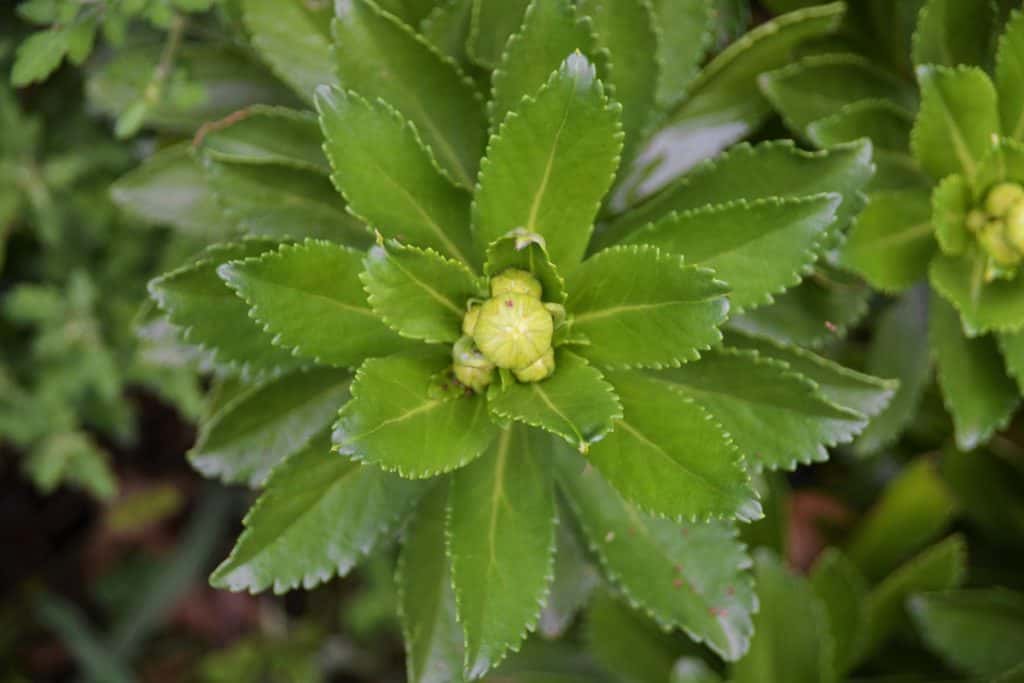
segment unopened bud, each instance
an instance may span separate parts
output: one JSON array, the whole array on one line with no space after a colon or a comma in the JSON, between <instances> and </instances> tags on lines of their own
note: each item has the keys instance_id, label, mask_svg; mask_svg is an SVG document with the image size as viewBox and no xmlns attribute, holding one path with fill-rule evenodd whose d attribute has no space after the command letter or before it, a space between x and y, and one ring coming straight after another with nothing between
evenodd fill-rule
<instances>
[{"instance_id":1,"label":"unopened bud","mask_svg":"<svg viewBox=\"0 0 1024 683\"><path fill-rule=\"evenodd\" d=\"M491 279L491 293L493 297L499 297L508 294L520 294L539 299L542 295L542 287L539 281L530 273L519 269L508 269Z\"/></svg>"},{"instance_id":2,"label":"unopened bud","mask_svg":"<svg viewBox=\"0 0 1024 683\"><path fill-rule=\"evenodd\" d=\"M996 220L988 223L979 235L979 241L983 248L998 266L1015 266L1021 261L1021 254L1007 240L1004 222Z\"/></svg>"},{"instance_id":3,"label":"unopened bud","mask_svg":"<svg viewBox=\"0 0 1024 683\"><path fill-rule=\"evenodd\" d=\"M461 337L453 347L453 371L457 380L462 384L479 393L492 383L494 375L494 364L485 357L474 345L473 340L469 337Z\"/></svg>"},{"instance_id":4,"label":"unopened bud","mask_svg":"<svg viewBox=\"0 0 1024 683\"><path fill-rule=\"evenodd\" d=\"M1005 182L997 185L990 190L987 196L985 204L985 208L988 214L993 217L1001 218L1007 215L1013 207L1019 203L1024 202L1024 187L1018 184L1009 182Z\"/></svg>"},{"instance_id":5,"label":"unopened bud","mask_svg":"<svg viewBox=\"0 0 1024 683\"><path fill-rule=\"evenodd\" d=\"M473 334L479 317L480 309L480 305L473 305L467 312L464 317L462 325L463 334L471 337Z\"/></svg>"},{"instance_id":6,"label":"unopened bud","mask_svg":"<svg viewBox=\"0 0 1024 683\"><path fill-rule=\"evenodd\" d=\"M539 299L528 295L512 293L494 297L481 306L473 337L477 346L487 359L499 367L515 370L531 364L551 349L554 326L551 314Z\"/></svg>"},{"instance_id":7,"label":"unopened bud","mask_svg":"<svg viewBox=\"0 0 1024 683\"><path fill-rule=\"evenodd\" d=\"M1022 255L1024 255L1024 202L1017 204L1009 213L1005 219L1005 232L1006 240Z\"/></svg>"},{"instance_id":8,"label":"unopened bud","mask_svg":"<svg viewBox=\"0 0 1024 683\"><path fill-rule=\"evenodd\" d=\"M531 364L522 369L514 370L514 374L517 379L522 382L538 382L547 378L552 375L555 369L555 361L553 349L549 349L546 353Z\"/></svg>"}]
</instances>

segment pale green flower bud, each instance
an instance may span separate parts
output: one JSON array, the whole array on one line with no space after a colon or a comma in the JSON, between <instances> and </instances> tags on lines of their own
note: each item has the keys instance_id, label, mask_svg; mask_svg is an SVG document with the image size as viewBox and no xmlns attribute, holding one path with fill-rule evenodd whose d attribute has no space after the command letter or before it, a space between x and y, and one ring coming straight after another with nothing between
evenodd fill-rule
<instances>
[{"instance_id":1,"label":"pale green flower bud","mask_svg":"<svg viewBox=\"0 0 1024 683\"><path fill-rule=\"evenodd\" d=\"M490 299L482 305L472 338L484 356L499 367L515 370L530 365L551 349L554 326L552 316L540 299L526 294L511 293Z\"/></svg>"},{"instance_id":2,"label":"pale green flower bud","mask_svg":"<svg viewBox=\"0 0 1024 683\"><path fill-rule=\"evenodd\" d=\"M493 297L499 297L508 294L520 294L539 299L542 295L542 285L533 275L525 271L517 269L508 269L491 279L491 293Z\"/></svg>"},{"instance_id":3,"label":"pale green flower bud","mask_svg":"<svg viewBox=\"0 0 1024 683\"><path fill-rule=\"evenodd\" d=\"M478 393L482 391L493 382L495 365L485 357L474 345L472 338L467 336L459 339L453 347L452 355L453 359L453 371L456 378L460 383Z\"/></svg>"},{"instance_id":4,"label":"pale green flower bud","mask_svg":"<svg viewBox=\"0 0 1024 683\"><path fill-rule=\"evenodd\" d=\"M984 249L997 265L1004 266L1016 266L1021 260L1021 254L1007 240L1004 222L996 220L988 223L979 235L979 241Z\"/></svg>"},{"instance_id":5,"label":"pale green flower bud","mask_svg":"<svg viewBox=\"0 0 1024 683\"><path fill-rule=\"evenodd\" d=\"M993 217L1001 218L1006 216L1015 205L1024 201L1024 187L1018 184L1009 182L1005 182L997 185L989 191L986 199L985 208L988 214Z\"/></svg>"},{"instance_id":6,"label":"pale green flower bud","mask_svg":"<svg viewBox=\"0 0 1024 683\"><path fill-rule=\"evenodd\" d=\"M973 233L978 233L982 231L988 221L988 215L983 211L975 209L968 213L966 223L968 229Z\"/></svg>"},{"instance_id":7,"label":"pale green flower bud","mask_svg":"<svg viewBox=\"0 0 1024 683\"><path fill-rule=\"evenodd\" d=\"M512 371L516 378L521 382L538 382L547 378L552 375L555 369L555 361L553 349L549 349L545 354L531 364L524 368Z\"/></svg>"},{"instance_id":8,"label":"pale green flower bud","mask_svg":"<svg viewBox=\"0 0 1024 683\"><path fill-rule=\"evenodd\" d=\"M467 312L464 317L462 325L463 334L471 337L473 334L479 317L480 309L480 305L473 305Z\"/></svg>"},{"instance_id":9,"label":"pale green flower bud","mask_svg":"<svg viewBox=\"0 0 1024 683\"><path fill-rule=\"evenodd\" d=\"M1022 255L1024 255L1024 201L1014 206L1005 219L1005 235L1008 242Z\"/></svg>"}]
</instances>

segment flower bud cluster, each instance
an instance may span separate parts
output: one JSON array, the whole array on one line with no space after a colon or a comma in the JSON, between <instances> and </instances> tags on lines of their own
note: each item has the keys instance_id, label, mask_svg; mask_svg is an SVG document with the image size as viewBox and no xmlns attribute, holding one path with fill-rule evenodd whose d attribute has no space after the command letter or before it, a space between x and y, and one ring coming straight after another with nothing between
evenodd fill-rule
<instances>
[{"instance_id":1,"label":"flower bud cluster","mask_svg":"<svg viewBox=\"0 0 1024 683\"><path fill-rule=\"evenodd\" d=\"M471 305L463 320L463 337L453 346L453 367L456 378L463 384L479 393L492 382L496 368L510 370L519 382L539 382L554 373L555 362L552 344L555 322L552 307L542 301L542 286L534 276L522 270L509 269L491 279L491 298L481 303Z\"/></svg>"},{"instance_id":2,"label":"flower bud cluster","mask_svg":"<svg viewBox=\"0 0 1024 683\"><path fill-rule=\"evenodd\" d=\"M997 185L991 189L986 197L983 208L971 211L967 218L967 228L975 234L979 243L991 260L993 266L988 275L989 279L1014 270L1024 262L1024 187L1017 183L1005 182Z\"/></svg>"}]
</instances>

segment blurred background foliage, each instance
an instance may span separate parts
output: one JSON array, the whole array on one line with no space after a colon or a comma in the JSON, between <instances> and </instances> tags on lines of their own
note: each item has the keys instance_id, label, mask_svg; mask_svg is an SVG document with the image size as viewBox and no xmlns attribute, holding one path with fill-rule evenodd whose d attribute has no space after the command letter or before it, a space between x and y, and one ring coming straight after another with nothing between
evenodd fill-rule
<instances>
[{"instance_id":1,"label":"blurred background foliage","mask_svg":"<svg viewBox=\"0 0 1024 683\"><path fill-rule=\"evenodd\" d=\"M237 533L250 492L202 482L184 458L211 382L206 366L146 304L146 282L216 240L243 212L226 221L214 199L201 193L190 142L203 125L252 104L297 104L297 97L255 58L234 0L29 0L0 6L0 85L0 547L0 681L404 681L401 645L394 616L393 549L384 549L359 573L309 592L254 596L213 591L205 579ZM964 454L947 447L951 426L926 366L907 407L903 434L876 434L793 476L768 475L759 482L769 515L744 531L754 552L761 610L752 652L758 657L786 657L794 669L778 681L815 681L799 673L805 660L834 656L853 681L1024 680L1024 673L1003 673L1024 658L1024 607L1014 590L1024 589L1024 426L1018 421L979 452ZM659 682L766 681L741 664L727 673L715 658L681 634L664 634L619 597L599 591L587 548L570 541L559 558L553 597L535 638L491 680ZM816 348L855 367L884 368L888 341L917 334L913 296L895 314L849 277L825 270L789 298L850 330L843 338L810 324ZM907 47L921 1L854 0L841 35L855 51L883 54L893 73L911 80ZM819 3L802 0L714 0L717 51L772 14ZM757 139L786 135L775 118L755 134ZM153 173L160 178L161 195L138 200ZM159 150L172 150L159 169L144 162Z\"/></svg>"}]
</instances>

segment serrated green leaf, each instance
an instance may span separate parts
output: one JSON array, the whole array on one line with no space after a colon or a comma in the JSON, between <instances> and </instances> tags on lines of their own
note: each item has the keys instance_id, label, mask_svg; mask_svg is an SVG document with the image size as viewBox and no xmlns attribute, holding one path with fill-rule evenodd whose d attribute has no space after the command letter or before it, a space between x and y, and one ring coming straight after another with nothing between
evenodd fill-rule
<instances>
[{"instance_id":1,"label":"serrated green leaf","mask_svg":"<svg viewBox=\"0 0 1024 683\"><path fill-rule=\"evenodd\" d=\"M831 115L809 123L806 128L807 138L820 147L829 147L840 144L849 143L864 137L870 138L874 146L876 156L882 151L897 152L909 159L906 152L909 148L911 132L914 116L904 108L887 100L871 99L863 99L846 105Z\"/></svg>"},{"instance_id":2,"label":"serrated green leaf","mask_svg":"<svg viewBox=\"0 0 1024 683\"><path fill-rule=\"evenodd\" d=\"M488 407L495 414L505 419L517 421L546 430L562 438L582 452L587 452L591 445L601 440L612 429L614 420L622 415L622 409L611 385L607 383L600 372L574 353L562 349L556 352L556 366L554 374L544 381L527 383L514 382L505 387L494 384L488 394Z\"/></svg>"},{"instance_id":3,"label":"serrated green leaf","mask_svg":"<svg viewBox=\"0 0 1024 683\"><path fill-rule=\"evenodd\" d=\"M716 344L722 339L718 327L724 322L729 305L725 295L729 289L711 271L686 265L682 256L660 252L656 247L642 246L610 248L590 258L570 276L568 283L570 294L566 307L572 315L573 330L583 333L592 343L579 349L579 353L596 364L607 367L661 367L698 359L701 351Z\"/></svg>"},{"instance_id":4,"label":"serrated green leaf","mask_svg":"<svg viewBox=\"0 0 1024 683\"><path fill-rule=\"evenodd\" d=\"M934 290L955 307L959 313L964 330L973 337L992 331L1003 332L1014 331L1024 326L1024 275L1018 274L1011 279L1000 279L990 282L984 282L985 256L976 247L959 256L940 254L933 259L929 271L930 281Z\"/></svg>"},{"instance_id":5,"label":"serrated green leaf","mask_svg":"<svg viewBox=\"0 0 1024 683\"><path fill-rule=\"evenodd\" d=\"M932 221L939 244L945 254L958 255L964 253L970 243L974 241L966 226L968 213L972 209L973 201L971 189L966 179L960 175L951 175L942 180L932 194Z\"/></svg>"},{"instance_id":6,"label":"serrated green leaf","mask_svg":"<svg viewBox=\"0 0 1024 683\"><path fill-rule=\"evenodd\" d=\"M912 112L917 107L913 87L860 56L851 54L827 54L812 56L778 70L760 75L758 81L761 91L781 115L792 130L804 134L811 123L835 114L847 106L863 100L880 100L895 103Z\"/></svg>"},{"instance_id":7,"label":"serrated green leaf","mask_svg":"<svg viewBox=\"0 0 1024 683\"><path fill-rule=\"evenodd\" d=\"M406 666L409 683L461 683L464 657L463 635L457 621L455 601L445 544L446 512L450 486L447 481L436 484L419 507L407 531L399 558L396 580L399 598L399 612L406 652Z\"/></svg>"},{"instance_id":8,"label":"serrated green leaf","mask_svg":"<svg viewBox=\"0 0 1024 683\"><path fill-rule=\"evenodd\" d=\"M886 408L897 386L893 381L855 371L800 347L771 340L755 338L733 333L726 338L726 346L757 351L760 356L783 362L791 370L814 382L820 391L828 400L869 417L874 417Z\"/></svg>"},{"instance_id":9,"label":"serrated green leaf","mask_svg":"<svg viewBox=\"0 0 1024 683\"><path fill-rule=\"evenodd\" d=\"M992 145L993 136L998 136L1000 125L996 91L989 77L981 69L969 67L920 66L917 73L922 93L921 107L912 133L911 149L921 168L938 180L952 173L962 173L971 181L975 180L980 162Z\"/></svg>"},{"instance_id":10,"label":"serrated green leaf","mask_svg":"<svg viewBox=\"0 0 1024 683\"><path fill-rule=\"evenodd\" d=\"M963 537L954 535L922 552L890 575L869 593L867 602L868 612L868 637L860 659L870 654L907 620L905 609L907 598L917 593L952 589L960 585L966 575L967 549Z\"/></svg>"},{"instance_id":11,"label":"serrated green leaf","mask_svg":"<svg viewBox=\"0 0 1024 683\"><path fill-rule=\"evenodd\" d=\"M384 102L371 103L354 94L335 90L320 90L316 101L325 138L325 150L334 170L332 179L349 203L351 210L387 237L437 249L443 253L468 263L474 263L471 238L469 232L469 196L451 184L438 170L430 153L422 147L416 130Z\"/></svg>"},{"instance_id":12,"label":"serrated green leaf","mask_svg":"<svg viewBox=\"0 0 1024 683\"><path fill-rule=\"evenodd\" d=\"M340 412L334 427L333 441L335 450L354 459L375 464L410 478L432 477L461 467L481 455L494 438L496 430L488 418L486 403L482 396L455 394L433 391L432 381L450 364L449 354L438 352L416 356L396 356L368 360L360 367L352 386L352 399Z\"/></svg>"},{"instance_id":13,"label":"serrated green leaf","mask_svg":"<svg viewBox=\"0 0 1024 683\"><path fill-rule=\"evenodd\" d=\"M869 579L878 580L884 577L901 563L939 537L951 522L956 512L957 506L955 499L940 477L934 462L919 458L908 466L896 477L889 481L880 498L871 509L850 540L847 553Z\"/></svg>"},{"instance_id":14,"label":"serrated green leaf","mask_svg":"<svg viewBox=\"0 0 1024 683\"><path fill-rule=\"evenodd\" d=\"M447 259L433 251L392 243L386 247L376 247L369 252L363 261L365 270L360 277L369 295L369 304L380 318L402 336L432 343L457 341L462 335L462 324L469 298L486 298L481 282L462 262Z\"/></svg>"},{"instance_id":15,"label":"serrated green leaf","mask_svg":"<svg viewBox=\"0 0 1024 683\"><path fill-rule=\"evenodd\" d=\"M872 291L859 277L819 263L815 271L799 285L776 297L774 303L732 318L729 322L729 327L749 334L781 342L817 348L842 337L868 313Z\"/></svg>"},{"instance_id":16,"label":"serrated green leaf","mask_svg":"<svg viewBox=\"0 0 1024 683\"><path fill-rule=\"evenodd\" d=\"M1010 333L1003 333L998 335L998 339L999 345L1005 360L1008 372L1016 379L1021 389L1022 394L1024 394L1024 331Z\"/></svg>"},{"instance_id":17,"label":"serrated green leaf","mask_svg":"<svg viewBox=\"0 0 1024 683\"><path fill-rule=\"evenodd\" d=\"M589 18L596 42L596 47L606 52L609 58L607 81L616 101L622 105L622 121L624 136L622 156L625 165L633 158L642 136L651 123L652 113L656 107L656 99L662 65L658 61L660 54L658 50L659 38L654 22L655 18L649 0L577 0L577 12Z\"/></svg>"},{"instance_id":18,"label":"serrated green leaf","mask_svg":"<svg viewBox=\"0 0 1024 683\"><path fill-rule=\"evenodd\" d=\"M500 63L509 37L518 31L523 22L523 17L530 0L502 0L498 3L491 0L473 0L469 38L467 42L467 52L471 59L484 68L492 69Z\"/></svg>"},{"instance_id":19,"label":"serrated green leaf","mask_svg":"<svg viewBox=\"0 0 1024 683\"><path fill-rule=\"evenodd\" d=\"M232 163L207 159L204 166L208 188L214 195L223 216L223 221L244 235L281 239L320 238L364 249L372 243L372 234L365 224L345 210L346 206L328 179L316 173L283 165Z\"/></svg>"},{"instance_id":20,"label":"serrated green leaf","mask_svg":"<svg viewBox=\"0 0 1024 683\"><path fill-rule=\"evenodd\" d=\"M692 398L711 413L732 438L752 468L793 469L797 463L804 464L827 460L827 446L848 442L868 423L863 415L828 401L813 382L788 369L784 363L764 358L751 351L723 350L706 354L700 361L663 371L660 377L675 383L677 391Z\"/></svg>"},{"instance_id":21,"label":"serrated green leaf","mask_svg":"<svg viewBox=\"0 0 1024 683\"><path fill-rule=\"evenodd\" d=\"M559 514L554 569L554 576L546 603L543 608L538 625L538 631L544 638L551 639L563 636L573 624L577 614L589 601L592 594L601 582L597 569L590 562L582 542L574 528L570 517Z\"/></svg>"},{"instance_id":22,"label":"serrated green leaf","mask_svg":"<svg viewBox=\"0 0 1024 683\"><path fill-rule=\"evenodd\" d=\"M628 242L651 244L665 251L680 254L691 264L713 269L716 276L727 284L730 290L729 301L736 313L772 302L772 296L798 284L818 257L818 251L836 217L841 198L838 194L783 199L770 199L751 202L739 201L671 214L626 238Z\"/></svg>"},{"instance_id":23,"label":"serrated green leaf","mask_svg":"<svg viewBox=\"0 0 1024 683\"><path fill-rule=\"evenodd\" d=\"M288 245L258 258L228 263L218 269L219 275L249 307L249 316L274 338L274 343L301 357L320 363L340 367L355 367L365 358L390 354L408 346L380 321L370 307L358 273L362 270L363 253L329 242L308 240L302 244Z\"/></svg>"},{"instance_id":24,"label":"serrated green leaf","mask_svg":"<svg viewBox=\"0 0 1024 683\"><path fill-rule=\"evenodd\" d=\"M928 295L926 287L922 286L908 292L884 311L876 323L874 337L868 350L866 368L868 372L879 377L893 378L899 381L899 386L887 408L873 419L854 443L854 450L861 455L875 453L896 440L915 415L924 390L930 379L930 353L921 340L927 338L928 316Z\"/></svg>"},{"instance_id":25,"label":"serrated green leaf","mask_svg":"<svg viewBox=\"0 0 1024 683\"><path fill-rule=\"evenodd\" d=\"M305 447L313 437L327 427L348 395L349 372L319 368L311 371L297 371L263 383L247 387L201 424L196 444L187 454L191 465L205 476L219 479L226 483L244 483L254 487L262 485L275 465Z\"/></svg>"},{"instance_id":26,"label":"serrated green leaf","mask_svg":"<svg viewBox=\"0 0 1024 683\"><path fill-rule=\"evenodd\" d=\"M145 222L172 225L185 233L212 240L224 237L229 233L230 223L224 218L204 180L202 169L187 142L168 147L150 156L138 167L120 178L111 185L110 194L114 202L129 214Z\"/></svg>"},{"instance_id":27,"label":"serrated green leaf","mask_svg":"<svg viewBox=\"0 0 1024 683\"><path fill-rule=\"evenodd\" d=\"M333 14L330 4L313 4L299 0L242 0L240 4L242 20L258 53L268 64L273 72L291 87L307 102L312 101L317 86L336 83L332 56L330 24Z\"/></svg>"},{"instance_id":28,"label":"serrated green leaf","mask_svg":"<svg viewBox=\"0 0 1024 683\"><path fill-rule=\"evenodd\" d=\"M443 57L421 37L389 14L382 12L367 0L345 0L337 5L333 31L335 42L334 58L342 87L357 92L368 99L381 98L395 108L414 125L439 163L461 186L472 188L486 140L486 125L483 107L472 85L453 62ZM364 142L367 146L378 146L387 138L374 135Z\"/></svg>"},{"instance_id":29,"label":"serrated green leaf","mask_svg":"<svg viewBox=\"0 0 1024 683\"><path fill-rule=\"evenodd\" d=\"M621 146L621 138L618 108L610 103L592 65L578 52L569 57L534 98L524 100L514 115L508 117L490 142L486 158L482 163L478 189L473 204L473 227L477 244L483 247L517 228L543 236L552 262L565 273L570 272L583 257L600 203L611 183Z\"/></svg>"},{"instance_id":30,"label":"serrated green leaf","mask_svg":"<svg viewBox=\"0 0 1024 683\"><path fill-rule=\"evenodd\" d=\"M386 535L394 531L415 505L423 491L423 483L406 480L368 465L360 465L331 452L328 434L324 432L305 447L288 455L271 473L263 493L246 516L245 528L231 554L212 574L211 582L214 587L256 593L272 587L275 593L283 593L299 587L308 590L337 576L344 576Z\"/></svg>"},{"instance_id":31,"label":"serrated green leaf","mask_svg":"<svg viewBox=\"0 0 1024 683\"><path fill-rule=\"evenodd\" d=\"M1003 134L1015 140L1024 141L1024 12L1017 11L1012 16L1000 40L996 59L995 80L996 88L999 95L999 103Z\"/></svg>"},{"instance_id":32,"label":"serrated green leaf","mask_svg":"<svg viewBox=\"0 0 1024 683\"><path fill-rule=\"evenodd\" d=\"M510 268L522 270L530 273L541 283L543 301L562 304L566 301L565 282L549 258L542 238L536 235L516 233L492 242L488 248L484 269L486 275L492 277Z\"/></svg>"},{"instance_id":33,"label":"serrated green leaf","mask_svg":"<svg viewBox=\"0 0 1024 683\"><path fill-rule=\"evenodd\" d=\"M854 564L836 548L828 548L821 554L810 572L809 579L813 590L825 608L833 644L833 679L842 680L853 665L855 656L863 645L867 620L866 598L868 591L867 583Z\"/></svg>"},{"instance_id":34,"label":"serrated green leaf","mask_svg":"<svg viewBox=\"0 0 1024 683\"><path fill-rule=\"evenodd\" d=\"M655 22L659 30L658 50L659 76L656 101L661 108L668 109L679 103L685 97L687 89L697 74L703 58L710 47L713 34L712 27L715 8L712 0L652 0L651 5Z\"/></svg>"},{"instance_id":35,"label":"serrated green leaf","mask_svg":"<svg viewBox=\"0 0 1024 683\"><path fill-rule=\"evenodd\" d=\"M669 680L679 646L678 636L666 633L640 613L612 597L607 590L597 595L588 608L584 625L583 638L590 653L603 668L615 673L624 683L665 683Z\"/></svg>"},{"instance_id":36,"label":"serrated green leaf","mask_svg":"<svg viewBox=\"0 0 1024 683\"><path fill-rule=\"evenodd\" d=\"M709 412L677 391L674 384L659 379L656 374L643 374L628 371L612 373L609 378L622 402L624 415L615 420L615 430L591 448L588 458L623 497L647 513L680 521L695 521L716 518L736 518L749 522L763 515L742 463L742 455Z\"/></svg>"},{"instance_id":37,"label":"serrated green leaf","mask_svg":"<svg viewBox=\"0 0 1024 683\"><path fill-rule=\"evenodd\" d=\"M777 141L751 146L747 144L738 145L722 155L697 167L674 184L618 219L596 239L595 249L615 243L628 233L651 222L657 221L674 211L679 213L708 206L744 200L749 202L780 197L806 196L821 193L837 193L843 195L843 201L836 213L834 231L844 228L863 206L862 191L872 176L871 145L865 141L835 147L827 151L809 152L797 149L791 141Z\"/></svg>"},{"instance_id":38,"label":"serrated green leaf","mask_svg":"<svg viewBox=\"0 0 1024 683\"><path fill-rule=\"evenodd\" d=\"M953 418L958 446L964 450L971 450L987 441L995 431L1006 426L1020 402L1018 388L1005 371L995 339L990 336L971 338L964 335L956 311L938 296L932 296L930 308L929 343L937 363L939 384L942 390L946 406Z\"/></svg>"},{"instance_id":39,"label":"serrated green leaf","mask_svg":"<svg viewBox=\"0 0 1024 683\"><path fill-rule=\"evenodd\" d=\"M379 0L377 3L381 8L394 15L410 26L415 26L424 20L437 3L436 0Z\"/></svg>"},{"instance_id":40,"label":"serrated green leaf","mask_svg":"<svg viewBox=\"0 0 1024 683\"><path fill-rule=\"evenodd\" d=\"M862 99L845 106L835 114L813 122L806 127L807 138L820 147L828 147L854 141L864 137L870 139L874 149L872 157L876 169L867 190L905 189L913 187L925 188L931 186L931 180L919 167L910 155L910 131L913 126L914 115L902 107L886 99Z\"/></svg>"},{"instance_id":41,"label":"serrated green leaf","mask_svg":"<svg viewBox=\"0 0 1024 683\"><path fill-rule=\"evenodd\" d=\"M323 138L315 115L309 112L281 107L270 107L257 105L240 111L228 119L209 126L202 130L195 144L200 148L203 155L221 161L243 164L271 164L289 166L326 175L330 174L331 169L322 149Z\"/></svg>"},{"instance_id":42,"label":"serrated green leaf","mask_svg":"<svg viewBox=\"0 0 1024 683\"><path fill-rule=\"evenodd\" d=\"M420 23L420 32L426 40L436 47L442 54L453 59L465 69L471 66L470 60L467 54L467 45L474 0L445 0L436 6Z\"/></svg>"},{"instance_id":43,"label":"serrated green leaf","mask_svg":"<svg viewBox=\"0 0 1024 683\"><path fill-rule=\"evenodd\" d=\"M927 64L948 66L967 65L986 66L989 60L992 34L995 29L996 19L992 3L985 1L966 3L955 0L929 0L920 11L917 27L913 37L912 58L915 65Z\"/></svg>"},{"instance_id":44,"label":"serrated green leaf","mask_svg":"<svg viewBox=\"0 0 1024 683\"><path fill-rule=\"evenodd\" d=\"M577 50L588 55L593 53L593 36L587 24L579 20L571 0L533 0L526 11L522 28L510 39L501 62L492 77L492 97L488 105L492 130L497 130L509 112L517 109L523 97L534 95L568 56Z\"/></svg>"},{"instance_id":45,"label":"serrated green leaf","mask_svg":"<svg viewBox=\"0 0 1024 683\"><path fill-rule=\"evenodd\" d=\"M520 425L502 430L485 455L453 475L448 510L448 544L458 612L466 641L465 670L468 678L477 679L502 661L510 650L517 651L525 635L535 627L553 575L556 516L553 480L544 437L533 429Z\"/></svg>"},{"instance_id":46,"label":"serrated green leaf","mask_svg":"<svg viewBox=\"0 0 1024 683\"><path fill-rule=\"evenodd\" d=\"M560 445L553 459L559 486L568 499L593 550L610 580L621 589L631 604L639 606L664 628L681 628L694 640L705 643L720 656L732 662L746 652L752 632L751 614L755 604L751 579L745 570L750 566L750 560L731 525L719 522L681 526L671 521L644 515L626 502L596 469L587 467L584 459Z\"/></svg>"},{"instance_id":47,"label":"serrated green leaf","mask_svg":"<svg viewBox=\"0 0 1024 683\"><path fill-rule=\"evenodd\" d=\"M755 634L748 653L731 667L731 680L735 683L761 683L765 681L785 681L789 683L826 683L837 680L832 668L834 653L834 643L828 628L828 616L824 605L806 580L790 572L779 558L769 551L763 549L755 554L755 571L759 609L754 618Z\"/></svg>"},{"instance_id":48,"label":"serrated green leaf","mask_svg":"<svg viewBox=\"0 0 1024 683\"><path fill-rule=\"evenodd\" d=\"M863 211L855 220L842 251L841 259L843 263L863 276L876 288L889 292L899 292L926 278L929 264L936 251L936 243L933 233L931 197L925 192L916 189L873 193Z\"/></svg>"},{"instance_id":49,"label":"serrated green leaf","mask_svg":"<svg viewBox=\"0 0 1024 683\"><path fill-rule=\"evenodd\" d=\"M646 143L626 185L633 200L645 198L669 184L700 161L709 158L752 133L771 113L771 106L758 92L756 80L761 73L792 63L797 46L809 39L829 34L839 26L846 7L838 2L794 12L763 23L718 54L699 74L691 84L689 96ZM724 17L727 13L723 8L718 14Z\"/></svg>"},{"instance_id":50,"label":"serrated green leaf","mask_svg":"<svg viewBox=\"0 0 1024 683\"><path fill-rule=\"evenodd\" d=\"M973 676L986 677L999 675L1024 662L1024 594L1001 588L978 588L922 594L910 599L909 610L925 642L930 649L955 668Z\"/></svg>"},{"instance_id":51,"label":"serrated green leaf","mask_svg":"<svg viewBox=\"0 0 1024 683\"><path fill-rule=\"evenodd\" d=\"M221 265L230 261L258 256L275 248L279 244L267 240L253 239L231 244L215 245L206 249L195 262L156 278L149 283L150 295L173 324L181 328L184 340L211 353L214 367L223 373L238 374L247 377L278 373L302 365L290 352L272 344L272 335L264 333L248 314L248 306L218 277L217 270Z\"/></svg>"}]
</instances>

